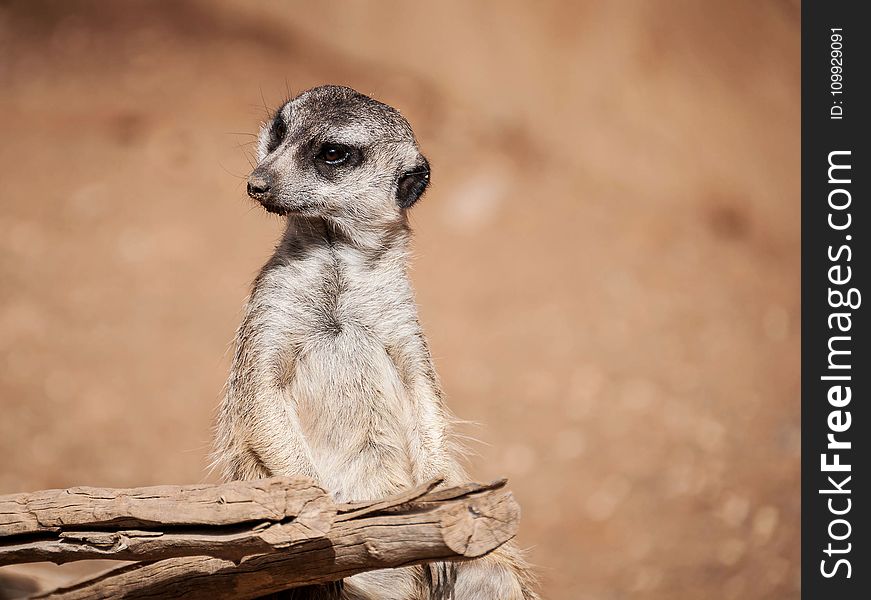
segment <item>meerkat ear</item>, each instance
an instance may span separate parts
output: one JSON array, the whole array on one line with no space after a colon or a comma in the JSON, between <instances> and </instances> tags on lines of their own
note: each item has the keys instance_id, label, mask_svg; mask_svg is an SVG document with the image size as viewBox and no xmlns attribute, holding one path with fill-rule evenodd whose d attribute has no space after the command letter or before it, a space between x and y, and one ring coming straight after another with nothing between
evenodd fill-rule
<instances>
[{"instance_id":1,"label":"meerkat ear","mask_svg":"<svg viewBox=\"0 0 871 600\"><path fill-rule=\"evenodd\" d=\"M400 176L397 189L397 201L400 207L404 209L410 208L413 204L417 202L428 186L430 179L430 169L429 164L426 158L421 156L421 162L413 169L405 172Z\"/></svg>"}]
</instances>

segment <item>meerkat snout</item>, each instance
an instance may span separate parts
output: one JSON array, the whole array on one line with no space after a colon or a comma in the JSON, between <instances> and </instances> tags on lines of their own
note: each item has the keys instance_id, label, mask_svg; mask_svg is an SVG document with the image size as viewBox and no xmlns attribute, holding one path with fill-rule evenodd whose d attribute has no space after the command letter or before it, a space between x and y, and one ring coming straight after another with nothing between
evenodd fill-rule
<instances>
[{"instance_id":1,"label":"meerkat snout","mask_svg":"<svg viewBox=\"0 0 871 600\"><path fill-rule=\"evenodd\" d=\"M272 176L267 172L255 170L249 177L247 185L247 192L250 197L254 199L259 199L268 195L271 190L272 184Z\"/></svg>"},{"instance_id":2,"label":"meerkat snout","mask_svg":"<svg viewBox=\"0 0 871 600\"><path fill-rule=\"evenodd\" d=\"M429 163L420 152L410 125L395 109L348 88L337 86L322 86L305 92L283 105L261 129L258 141L258 164L248 179L248 194L271 212L289 216L316 217L341 222L345 227L363 226L374 221L381 222L401 220L407 210L422 196L430 181Z\"/></svg>"}]
</instances>

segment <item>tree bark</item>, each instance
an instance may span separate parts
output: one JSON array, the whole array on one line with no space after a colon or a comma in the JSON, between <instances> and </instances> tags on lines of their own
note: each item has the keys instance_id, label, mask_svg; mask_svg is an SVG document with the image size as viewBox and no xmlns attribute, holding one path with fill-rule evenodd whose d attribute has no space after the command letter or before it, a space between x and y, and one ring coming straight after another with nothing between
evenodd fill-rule
<instances>
[{"instance_id":1,"label":"tree bark","mask_svg":"<svg viewBox=\"0 0 871 600\"><path fill-rule=\"evenodd\" d=\"M165 486L135 490L96 490L92 488L0 497L0 556L61 562L94 557L144 560L33 597L57 600L123 598L254 598L299 586L331 582L365 571L439 561L467 560L483 556L515 536L520 512L504 481L435 490L439 480L379 501L337 505L321 490L306 480L277 478L211 486ZM89 502L105 509L87 515ZM71 527L60 514L76 517ZM233 492L228 501L227 487Z\"/></svg>"},{"instance_id":2,"label":"tree bark","mask_svg":"<svg viewBox=\"0 0 871 600\"><path fill-rule=\"evenodd\" d=\"M179 556L208 555L239 561L244 556L287 547L294 542L322 537L329 529L336 514L336 507L325 491L306 479L275 478L217 485L165 486L130 489L73 488L0 497L0 565L40 561L63 562L88 559L155 560Z\"/></svg>"},{"instance_id":3,"label":"tree bark","mask_svg":"<svg viewBox=\"0 0 871 600\"><path fill-rule=\"evenodd\" d=\"M0 496L0 539L15 535L61 531L65 528L118 529L134 529L155 526L222 525L256 521L278 521L297 516L305 505L313 499L325 497L326 493L309 479L276 477L268 479L211 484L173 486L169 485L127 489L76 487Z\"/></svg>"}]
</instances>

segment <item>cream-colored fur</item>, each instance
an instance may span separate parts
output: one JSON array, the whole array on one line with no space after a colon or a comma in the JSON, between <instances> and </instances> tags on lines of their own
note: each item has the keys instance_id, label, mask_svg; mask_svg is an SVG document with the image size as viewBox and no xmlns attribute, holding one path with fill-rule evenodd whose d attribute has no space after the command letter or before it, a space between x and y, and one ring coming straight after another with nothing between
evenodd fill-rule
<instances>
[{"instance_id":1,"label":"cream-colored fur","mask_svg":"<svg viewBox=\"0 0 871 600\"><path fill-rule=\"evenodd\" d=\"M256 279L237 334L233 362L217 425L216 458L228 480L302 474L314 478L341 502L380 498L439 476L454 485L467 479L458 462L442 394L418 316L407 271L409 232L405 208L397 198L404 175L421 178L422 168L429 172L408 124L395 110L348 89L330 86L309 90L284 106L261 132L259 162L251 181L270 181L269 191L252 193L271 211L287 216L287 227L281 242ZM346 579L343 591L301 590L293 597L402 600L453 598L457 600L527 600L536 598L520 555L510 544L484 559L436 570L452 574L447 586L434 586L428 570L419 567L363 574ZM354 149L354 165L316 165L318 148L329 142Z\"/></svg>"}]
</instances>

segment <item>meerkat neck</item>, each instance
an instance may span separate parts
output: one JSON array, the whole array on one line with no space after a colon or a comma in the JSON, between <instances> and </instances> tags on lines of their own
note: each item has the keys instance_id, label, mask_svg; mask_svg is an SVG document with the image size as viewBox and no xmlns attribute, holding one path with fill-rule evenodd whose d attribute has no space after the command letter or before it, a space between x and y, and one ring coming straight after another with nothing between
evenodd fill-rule
<instances>
[{"instance_id":1,"label":"meerkat neck","mask_svg":"<svg viewBox=\"0 0 871 600\"><path fill-rule=\"evenodd\" d=\"M365 228L355 224L352 228L339 220L320 218L309 218L290 216L280 247L293 251L301 251L308 247L324 246L351 250L355 250L372 259L403 259L407 257L411 233L406 219L385 223L373 223Z\"/></svg>"},{"instance_id":2,"label":"meerkat neck","mask_svg":"<svg viewBox=\"0 0 871 600\"><path fill-rule=\"evenodd\" d=\"M388 314L392 323L411 328L417 328L417 310L408 269L408 243L410 235L407 227L398 228L391 234L386 233L379 238L362 245L359 236L351 237L332 224L319 219L292 219L273 255L260 272L252 292L251 306L288 302L302 314L281 313L279 320L291 317L286 324L289 331L305 331L329 314L330 323L339 323L346 319L358 323L365 323L367 328L378 329ZM384 337L396 335L394 331Z\"/></svg>"}]
</instances>

